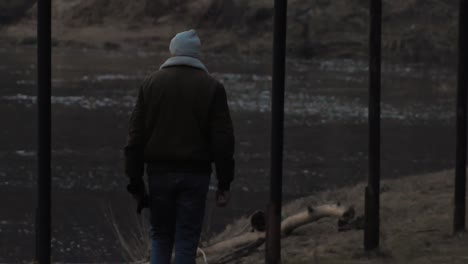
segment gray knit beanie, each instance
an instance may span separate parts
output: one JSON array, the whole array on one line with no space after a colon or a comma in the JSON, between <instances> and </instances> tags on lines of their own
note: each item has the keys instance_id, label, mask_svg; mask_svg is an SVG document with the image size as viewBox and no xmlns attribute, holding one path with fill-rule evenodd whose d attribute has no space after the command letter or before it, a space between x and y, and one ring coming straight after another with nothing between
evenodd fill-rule
<instances>
[{"instance_id":1,"label":"gray knit beanie","mask_svg":"<svg viewBox=\"0 0 468 264\"><path fill-rule=\"evenodd\" d=\"M169 49L172 56L187 56L195 58L200 58L201 54L201 42L199 37L194 29L190 29L190 30L178 33L175 37L171 40Z\"/></svg>"}]
</instances>

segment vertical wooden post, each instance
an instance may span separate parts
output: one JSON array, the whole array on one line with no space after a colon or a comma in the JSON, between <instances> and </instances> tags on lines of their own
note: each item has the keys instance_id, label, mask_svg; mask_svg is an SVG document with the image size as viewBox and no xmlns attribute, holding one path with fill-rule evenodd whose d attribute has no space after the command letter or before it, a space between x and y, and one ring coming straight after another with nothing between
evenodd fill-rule
<instances>
[{"instance_id":1,"label":"vertical wooden post","mask_svg":"<svg viewBox=\"0 0 468 264\"><path fill-rule=\"evenodd\" d=\"M468 44L468 0L460 0L459 21L459 40L458 47L459 51L458 74L457 105L457 120L456 125L457 129L456 150L456 163L454 205L454 218L453 229L454 233L460 232L465 230L465 210L466 188L466 169L467 147L467 100L468 78L468 54L467 50Z\"/></svg>"},{"instance_id":2,"label":"vertical wooden post","mask_svg":"<svg viewBox=\"0 0 468 264\"><path fill-rule=\"evenodd\" d=\"M280 230L281 224L282 194L283 153L284 110L285 61L286 49L286 32L287 0L275 0L274 26L273 61L272 92L272 117L271 140L271 164L270 201L268 207L268 212L265 261L269 264L277 264L281 262L281 234Z\"/></svg>"},{"instance_id":3,"label":"vertical wooden post","mask_svg":"<svg viewBox=\"0 0 468 264\"><path fill-rule=\"evenodd\" d=\"M51 248L50 244L51 238L51 97L51 0L38 0L37 7L38 5L37 20L38 20L37 33L38 42L37 51L38 93L37 99L38 115L37 159L37 198L36 221L36 260L41 264L50 263L50 255Z\"/></svg>"},{"instance_id":4,"label":"vertical wooden post","mask_svg":"<svg viewBox=\"0 0 468 264\"><path fill-rule=\"evenodd\" d=\"M379 232L380 186L380 113L381 91L381 30L382 0L370 0L370 28L369 47L370 51L369 56L369 144L369 167L368 184L365 195L365 226L364 245L366 250L371 250L379 248Z\"/></svg>"}]
</instances>

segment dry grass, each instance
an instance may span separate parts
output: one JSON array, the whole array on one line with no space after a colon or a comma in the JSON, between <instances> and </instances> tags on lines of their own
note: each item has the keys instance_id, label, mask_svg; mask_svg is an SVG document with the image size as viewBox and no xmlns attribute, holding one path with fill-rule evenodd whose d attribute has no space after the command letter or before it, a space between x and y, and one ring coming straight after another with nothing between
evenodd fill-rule
<instances>
[{"instance_id":1,"label":"dry grass","mask_svg":"<svg viewBox=\"0 0 468 264\"><path fill-rule=\"evenodd\" d=\"M115 235L119 242L123 251L126 262L131 263L147 263L149 260L151 245L151 240L149 235L150 225L148 219L147 221L146 213L149 213L148 210L143 210L142 217L135 216L135 221L136 225L133 232L128 236L124 236L121 231L117 222L114 216L111 207L105 215L105 216L112 227Z\"/></svg>"}]
</instances>

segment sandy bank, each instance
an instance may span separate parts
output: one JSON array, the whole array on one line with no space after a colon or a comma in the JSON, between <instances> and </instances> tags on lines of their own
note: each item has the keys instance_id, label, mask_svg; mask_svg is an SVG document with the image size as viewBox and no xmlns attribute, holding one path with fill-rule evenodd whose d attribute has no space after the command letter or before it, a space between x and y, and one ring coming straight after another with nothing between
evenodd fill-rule
<instances>
[{"instance_id":1,"label":"sandy bank","mask_svg":"<svg viewBox=\"0 0 468 264\"><path fill-rule=\"evenodd\" d=\"M336 220L332 219L323 219L295 230L292 235L284 239L282 243L282 250L283 263L448 263L468 263L468 254L466 250L468 243L468 236L464 235L458 236L452 236L453 186L454 171L444 171L425 175L414 176L393 180L383 181L381 191L381 253L374 256L365 255L363 248L363 231L338 232ZM284 216L288 216L302 210L306 206L338 201L356 206L357 214L363 214L363 205L364 183L357 186L322 192L316 195L297 200L285 206L283 210ZM246 219L241 219L228 226L225 231L212 239L208 245L240 233L248 223ZM235 263L262 263L264 258L263 245L259 250L246 257Z\"/></svg>"}]
</instances>

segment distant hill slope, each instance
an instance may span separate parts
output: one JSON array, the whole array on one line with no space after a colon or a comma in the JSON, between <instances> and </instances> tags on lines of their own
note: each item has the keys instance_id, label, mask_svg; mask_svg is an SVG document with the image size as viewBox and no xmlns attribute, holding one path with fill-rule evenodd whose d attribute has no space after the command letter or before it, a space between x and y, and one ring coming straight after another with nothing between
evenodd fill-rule
<instances>
[{"instance_id":1,"label":"distant hill slope","mask_svg":"<svg viewBox=\"0 0 468 264\"><path fill-rule=\"evenodd\" d=\"M121 34L121 40L166 40L177 31L189 28L197 28L204 36L205 43L214 50L244 53L269 53L271 48L272 31L273 1L259 0L255 1L243 0L118 0L53 0L53 15L57 32L64 32L64 38L73 38L71 31L81 34L85 28L106 28L119 27L112 40L118 41L117 33ZM288 48L291 55L310 57L361 57L367 55L368 23L368 0L349 0L343 1L321 0L288 0ZM457 1L445 0L384 0L383 33L384 57L414 60L442 60L448 57L454 58L456 50L458 8ZM31 7L30 1L7 1L6 2L23 2L29 4L10 6L9 17L1 15L0 24L15 22L13 27L31 20L35 15L35 6ZM0 15L5 13L5 4L0 4ZM94 42L92 35L89 39L80 41ZM8 35L14 37L15 33L10 30ZM155 35L148 36L150 28ZM56 35L56 39L61 39L61 35Z\"/></svg>"},{"instance_id":2,"label":"distant hill slope","mask_svg":"<svg viewBox=\"0 0 468 264\"><path fill-rule=\"evenodd\" d=\"M33 0L2 0L0 3L0 25L11 24L9 23L14 23L23 18L23 17L30 8L34 5L35 1Z\"/></svg>"}]
</instances>

